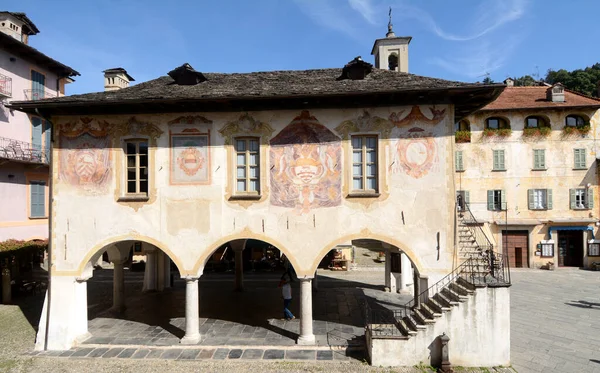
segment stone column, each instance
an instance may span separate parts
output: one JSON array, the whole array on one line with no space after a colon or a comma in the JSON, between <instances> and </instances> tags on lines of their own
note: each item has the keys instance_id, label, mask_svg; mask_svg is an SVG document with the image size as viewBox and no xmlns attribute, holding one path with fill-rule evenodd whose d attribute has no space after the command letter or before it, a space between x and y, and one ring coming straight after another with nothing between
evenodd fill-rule
<instances>
[{"instance_id":1,"label":"stone column","mask_svg":"<svg viewBox=\"0 0 600 373\"><path fill-rule=\"evenodd\" d=\"M171 288L171 260L168 255L164 254L165 258L164 263L164 269L163 267L164 273L164 279L165 283L164 284L164 288Z\"/></svg>"},{"instance_id":2,"label":"stone column","mask_svg":"<svg viewBox=\"0 0 600 373\"><path fill-rule=\"evenodd\" d=\"M419 296L421 292L420 287L420 277L416 270L414 270L413 273L413 285L414 293L413 291L414 297L414 304L415 308L419 308L420 306L420 298Z\"/></svg>"},{"instance_id":3,"label":"stone column","mask_svg":"<svg viewBox=\"0 0 600 373\"><path fill-rule=\"evenodd\" d=\"M245 247L247 240L243 239L239 240L234 240L230 242L230 248L234 251L235 255L235 280L234 291L243 291L243 257L242 253Z\"/></svg>"},{"instance_id":4,"label":"stone column","mask_svg":"<svg viewBox=\"0 0 600 373\"><path fill-rule=\"evenodd\" d=\"M242 250L236 250L235 253L235 291L243 291L243 259Z\"/></svg>"},{"instance_id":5,"label":"stone column","mask_svg":"<svg viewBox=\"0 0 600 373\"><path fill-rule=\"evenodd\" d=\"M113 271L113 305L112 309L118 313L122 313L125 309L125 302L124 279L124 266L125 260L121 259L122 260L113 261L114 270Z\"/></svg>"},{"instance_id":6,"label":"stone column","mask_svg":"<svg viewBox=\"0 0 600 373\"><path fill-rule=\"evenodd\" d=\"M400 291L403 292L408 291L408 287L413 284L413 278L411 261L409 259L404 253L401 253L401 268L400 287Z\"/></svg>"},{"instance_id":7,"label":"stone column","mask_svg":"<svg viewBox=\"0 0 600 373\"><path fill-rule=\"evenodd\" d=\"M299 279L300 283L300 334L297 341L297 344L302 345L315 345L315 337L313 333L312 297L312 279L308 278Z\"/></svg>"},{"instance_id":8,"label":"stone column","mask_svg":"<svg viewBox=\"0 0 600 373\"><path fill-rule=\"evenodd\" d=\"M92 275L91 271L82 274L82 276L75 278L74 287L74 300L72 316L74 318L71 320L73 327L73 332L75 337L75 341L82 342L91 337L91 335L88 330L88 314L87 291L87 282Z\"/></svg>"},{"instance_id":9,"label":"stone column","mask_svg":"<svg viewBox=\"0 0 600 373\"><path fill-rule=\"evenodd\" d=\"M388 291L392 291L392 287L393 281L392 282L391 263L391 253L388 249L385 252L385 261L384 265L385 269L385 290Z\"/></svg>"},{"instance_id":10,"label":"stone column","mask_svg":"<svg viewBox=\"0 0 600 373\"><path fill-rule=\"evenodd\" d=\"M199 331L199 302L198 277L185 277L186 285L186 297L185 320L185 335L180 342L182 344L195 344L199 342L201 338Z\"/></svg>"},{"instance_id":11,"label":"stone column","mask_svg":"<svg viewBox=\"0 0 600 373\"><path fill-rule=\"evenodd\" d=\"M157 261L157 254L156 249L152 247L152 248L145 248L146 254L146 266L145 270L144 291L156 291L157 289L156 273Z\"/></svg>"}]
</instances>

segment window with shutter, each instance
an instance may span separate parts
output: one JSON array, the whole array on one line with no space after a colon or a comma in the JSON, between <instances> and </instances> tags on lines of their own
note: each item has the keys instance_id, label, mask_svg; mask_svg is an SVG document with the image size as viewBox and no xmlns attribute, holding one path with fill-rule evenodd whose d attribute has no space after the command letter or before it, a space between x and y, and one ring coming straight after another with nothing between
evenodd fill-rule
<instances>
[{"instance_id":1,"label":"window with shutter","mask_svg":"<svg viewBox=\"0 0 600 373\"><path fill-rule=\"evenodd\" d=\"M506 210L506 201L505 203L506 198L504 190L488 190L487 194L488 200L488 210L495 211L502 210Z\"/></svg>"},{"instance_id":2,"label":"window with shutter","mask_svg":"<svg viewBox=\"0 0 600 373\"><path fill-rule=\"evenodd\" d=\"M528 201L529 209L534 210L543 210L548 208L548 194L546 189L529 189L528 192Z\"/></svg>"},{"instance_id":3,"label":"window with shutter","mask_svg":"<svg viewBox=\"0 0 600 373\"><path fill-rule=\"evenodd\" d=\"M493 150L493 170L500 171L504 171L505 169L505 154L504 150Z\"/></svg>"},{"instance_id":4,"label":"window with shutter","mask_svg":"<svg viewBox=\"0 0 600 373\"><path fill-rule=\"evenodd\" d=\"M456 171L464 171L463 158L463 152L461 151L456 151L455 153L455 157Z\"/></svg>"},{"instance_id":5,"label":"window with shutter","mask_svg":"<svg viewBox=\"0 0 600 373\"><path fill-rule=\"evenodd\" d=\"M534 169L541 170L542 170L546 169L545 160L545 150L543 149L535 149L534 152Z\"/></svg>"},{"instance_id":6,"label":"window with shutter","mask_svg":"<svg viewBox=\"0 0 600 373\"><path fill-rule=\"evenodd\" d=\"M43 181L30 181L30 217L35 218L46 217L45 208L45 187L46 183Z\"/></svg>"},{"instance_id":7,"label":"window with shutter","mask_svg":"<svg viewBox=\"0 0 600 373\"><path fill-rule=\"evenodd\" d=\"M587 190L587 194L586 207L589 209L593 209L594 207L594 192L593 188L588 188Z\"/></svg>"},{"instance_id":8,"label":"window with shutter","mask_svg":"<svg viewBox=\"0 0 600 373\"><path fill-rule=\"evenodd\" d=\"M550 210L553 208L552 190L553 189L546 189L547 199L547 209Z\"/></svg>"},{"instance_id":9,"label":"window with shutter","mask_svg":"<svg viewBox=\"0 0 600 373\"><path fill-rule=\"evenodd\" d=\"M593 200L588 203L589 196L588 198L589 190L581 188L579 189L570 189L570 205L571 209L583 209L590 208L589 206L590 202L593 206Z\"/></svg>"},{"instance_id":10,"label":"window with shutter","mask_svg":"<svg viewBox=\"0 0 600 373\"><path fill-rule=\"evenodd\" d=\"M586 169L586 150L584 149L574 149L574 168L577 169Z\"/></svg>"}]
</instances>

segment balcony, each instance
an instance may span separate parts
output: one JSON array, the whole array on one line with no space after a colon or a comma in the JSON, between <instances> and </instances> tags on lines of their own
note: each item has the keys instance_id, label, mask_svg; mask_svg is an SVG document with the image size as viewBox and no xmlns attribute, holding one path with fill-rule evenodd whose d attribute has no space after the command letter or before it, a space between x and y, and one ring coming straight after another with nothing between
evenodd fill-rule
<instances>
[{"instance_id":1,"label":"balcony","mask_svg":"<svg viewBox=\"0 0 600 373\"><path fill-rule=\"evenodd\" d=\"M30 89L28 90L24 90L24 94L26 102L27 101L31 101L38 100L46 98L58 97L57 93L55 92L48 91L44 89Z\"/></svg>"},{"instance_id":2,"label":"balcony","mask_svg":"<svg viewBox=\"0 0 600 373\"><path fill-rule=\"evenodd\" d=\"M2 74L0 74L0 97L12 97L12 78L9 77Z\"/></svg>"},{"instance_id":3,"label":"balcony","mask_svg":"<svg viewBox=\"0 0 600 373\"><path fill-rule=\"evenodd\" d=\"M49 162L50 154L49 149L43 148L37 145L21 141L8 138L0 137L0 159L6 159L19 162L38 164L48 164Z\"/></svg>"}]
</instances>

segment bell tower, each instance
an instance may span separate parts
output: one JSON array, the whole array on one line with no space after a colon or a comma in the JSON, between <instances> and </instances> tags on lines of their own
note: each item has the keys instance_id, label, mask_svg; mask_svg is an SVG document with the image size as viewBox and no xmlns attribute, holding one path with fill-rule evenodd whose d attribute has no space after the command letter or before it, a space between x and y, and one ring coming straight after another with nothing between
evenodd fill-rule
<instances>
[{"instance_id":1,"label":"bell tower","mask_svg":"<svg viewBox=\"0 0 600 373\"><path fill-rule=\"evenodd\" d=\"M371 54L375 56L375 67L381 69L391 70L399 72L408 73L408 46L412 38L411 36L403 37L396 36L393 30L392 17L392 10L390 6L389 14L388 31L385 38L377 39L374 44Z\"/></svg>"}]
</instances>

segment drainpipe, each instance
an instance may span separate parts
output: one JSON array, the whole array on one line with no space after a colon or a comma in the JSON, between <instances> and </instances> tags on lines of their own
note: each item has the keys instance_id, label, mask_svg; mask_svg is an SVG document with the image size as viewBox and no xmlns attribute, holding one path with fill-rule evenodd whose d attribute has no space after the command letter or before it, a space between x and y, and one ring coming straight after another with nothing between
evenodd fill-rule
<instances>
[{"instance_id":1,"label":"drainpipe","mask_svg":"<svg viewBox=\"0 0 600 373\"><path fill-rule=\"evenodd\" d=\"M51 304L51 283L52 275L51 277L52 265L52 233L53 211L53 157L54 127L51 121L45 116L41 114L37 107L34 111L47 122L47 125L50 129L51 133L51 137L49 153L49 201L48 234L48 270L47 293L47 309L44 342L44 350L47 350L48 345L49 327Z\"/></svg>"}]
</instances>

